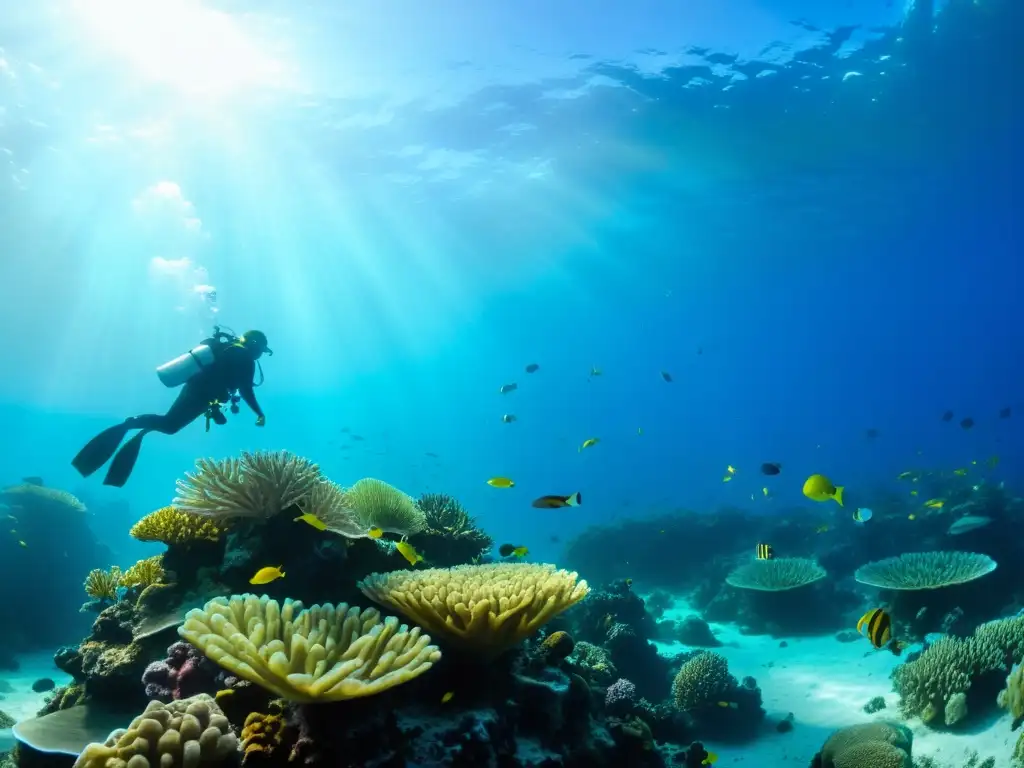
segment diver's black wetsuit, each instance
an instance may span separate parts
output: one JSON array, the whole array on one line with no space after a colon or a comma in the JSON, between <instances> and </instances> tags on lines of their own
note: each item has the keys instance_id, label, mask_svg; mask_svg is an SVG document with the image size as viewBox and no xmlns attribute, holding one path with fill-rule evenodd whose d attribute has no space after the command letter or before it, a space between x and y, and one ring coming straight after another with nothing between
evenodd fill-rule
<instances>
[{"instance_id":1,"label":"diver's black wetsuit","mask_svg":"<svg viewBox=\"0 0 1024 768\"><path fill-rule=\"evenodd\" d=\"M215 356L214 362L187 381L167 412L163 414L145 414L129 418L94 437L76 456L72 463L82 476L89 476L114 457L103 484L118 487L123 486L134 469L144 436L152 431L173 435L209 411L213 402L227 402L231 394L236 391L258 418L257 426L263 426L265 416L254 394L254 376L256 368L256 359L265 349L254 351L240 342L221 348ZM130 430L141 430L121 448L121 443ZM226 421L218 408L212 417L219 423ZM202 342L216 349L218 342L212 338Z\"/></svg>"},{"instance_id":2,"label":"diver's black wetsuit","mask_svg":"<svg viewBox=\"0 0 1024 768\"><path fill-rule=\"evenodd\" d=\"M130 427L171 435L176 433L206 413L212 401L227 402L230 394L237 390L240 397L259 418L264 416L254 392L253 386L256 364L251 354L242 347L233 344L223 350L212 365L201 371L183 385L179 394L165 414L145 414L128 419ZM211 344L212 339L203 343Z\"/></svg>"}]
</instances>

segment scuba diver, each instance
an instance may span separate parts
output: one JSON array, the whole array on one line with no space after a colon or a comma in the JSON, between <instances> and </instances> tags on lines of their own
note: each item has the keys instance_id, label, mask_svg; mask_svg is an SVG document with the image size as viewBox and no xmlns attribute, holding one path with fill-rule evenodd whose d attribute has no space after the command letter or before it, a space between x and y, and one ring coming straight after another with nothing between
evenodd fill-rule
<instances>
[{"instance_id":1,"label":"scuba diver","mask_svg":"<svg viewBox=\"0 0 1024 768\"><path fill-rule=\"evenodd\" d=\"M256 426L265 426L265 416L254 394L254 387L263 384L263 373L258 361L263 354L274 355L263 332L253 329L239 338L215 325L213 335L188 352L159 367L157 373L162 382L169 388L182 386L181 391L165 414L147 414L130 417L123 422L105 430L88 442L71 463L79 473L87 478L113 457L103 484L123 488L133 470L139 455L143 438L152 431L173 435L205 414L207 432L212 422L222 426L227 420L221 406L229 402L231 413L238 413L239 398L257 415ZM128 432L137 429L141 431L121 446ZM260 373L260 382L254 381L257 367Z\"/></svg>"}]
</instances>

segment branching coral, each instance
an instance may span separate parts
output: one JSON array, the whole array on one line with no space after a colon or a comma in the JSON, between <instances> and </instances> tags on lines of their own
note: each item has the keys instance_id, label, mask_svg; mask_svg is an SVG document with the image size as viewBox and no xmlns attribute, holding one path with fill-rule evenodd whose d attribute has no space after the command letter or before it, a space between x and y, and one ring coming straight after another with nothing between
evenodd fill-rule
<instances>
[{"instance_id":1,"label":"branching coral","mask_svg":"<svg viewBox=\"0 0 1024 768\"><path fill-rule=\"evenodd\" d=\"M382 481L371 478L365 478L358 481L345 492L351 509L364 530L375 527L385 531L405 536L414 534L424 529L427 524L424 513L411 497L394 487Z\"/></svg>"},{"instance_id":2,"label":"branching coral","mask_svg":"<svg viewBox=\"0 0 1024 768\"><path fill-rule=\"evenodd\" d=\"M121 577L120 583L122 587L131 588L139 587L143 589L152 585L164 583L166 573L162 564L162 555L158 555L139 561L125 571Z\"/></svg>"},{"instance_id":3,"label":"branching coral","mask_svg":"<svg viewBox=\"0 0 1024 768\"><path fill-rule=\"evenodd\" d=\"M0 491L0 497L7 497L13 504L23 500L45 505L64 511L79 513L87 511L85 505L73 495L65 491L34 484L23 484L6 488Z\"/></svg>"},{"instance_id":4,"label":"branching coral","mask_svg":"<svg viewBox=\"0 0 1024 768\"><path fill-rule=\"evenodd\" d=\"M224 668L288 700L303 702L337 701L371 695L420 676L440 659L440 653L418 626L411 629L393 617L382 618L377 610L337 605L315 605L305 610L299 601L285 600L283 605L266 597L248 594L210 600L203 609L190 610L179 634Z\"/></svg>"},{"instance_id":5,"label":"branching coral","mask_svg":"<svg viewBox=\"0 0 1024 768\"><path fill-rule=\"evenodd\" d=\"M870 563L858 568L854 576L858 582L879 588L895 590L918 590L935 589L973 581L993 571L997 566L995 561L983 554L960 552L939 551L910 553Z\"/></svg>"},{"instance_id":6,"label":"branching coral","mask_svg":"<svg viewBox=\"0 0 1024 768\"><path fill-rule=\"evenodd\" d=\"M785 591L808 585L824 578L827 574L823 568L812 560L801 558L781 558L768 560L754 560L732 571L725 580L728 584L737 588L774 592Z\"/></svg>"},{"instance_id":7,"label":"branching coral","mask_svg":"<svg viewBox=\"0 0 1024 768\"><path fill-rule=\"evenodd\" d=\"M202 694L197 696L168 704L151 701L142 714L134 719L127 729L114 731L105 744L90 744L82 751L73 768L195 768L201 766L221 766L237 749L238 741L223 713L211 697Z\"/></svg>"},{"instance_id":8,"label":"branching coral","mask_svg":"<svg viewBox=\"0 0 1024 768\"><path fill-rule=\"evenodd\" d=\"M116 599L117 591L122 582L122 572L118 566L113 566L108 570L94 569L88 573L84 583L84 588L87 595L95 600L110 601Z\"/></svg>"},{"instance_id":9,"label":"branching coral","mask_svg":"<svg viewBox=\"0 0 1024 768\"><path fill-rule=\"evenodd\" d=\"M265 520L294 505L313 490L322 479L318 465L285 451L244 453L240 457L216 461L201 458L196 464L196 470L177 482L178 495L173 504L181 509L221 521L237 518Z\"/></svg>"},{"instance_id":10,"label":"branching coral","mask_svg":"<svg viewBox=\"0 0 1024 768\"><path fill-rule=\"evenodd\" d=\"M590 590L585 580L577 581L578 575L544 564L502 563L416 571L400 571L371 575L357 584L361 591L376 602L398 610L412 620L451 642L485 655L497 655L531 635L548 621L584 598Z\"/></svg>"},{"instance_id":11,"label":"branching coral","mask_svg":"<svg viewBox=\"0 0 1024 768\"><path fill-rule=\"evenodd\" d=\"M173 506L166 506L146 515L131 528L130 535L138 540L148 542L160 542L170 545L183 544L200 540L216 541L225 533L226 527L211 519Z\"/></svg>"},{"instance_id":12,"label":"branching coral","mask_svg":"<svg viewBox=\"0 0 1024 768\"><path fill-rule=\"evenodd\" d=\"M953 725L967 714L961 708L962 701L957 698L951 709L948 704L959 694L965 694L970 688L974 677L1001 669L1003 660L1001 652L989 644L970 638L943 637L927 648L920 657L897 667L892 674L895 689L900 695L900 710L906 716L919 716L925 723L934 724L941 722Z\"/></svg>"},{"instance_id":13,"label":"branching coral","mask_svg":"<svg viewBox=\"0 0 1024 768\"><path fill-rule=\"evenodd\" d=\"M729 672L726 659L719 654L712 652L703 652L683 663L673 681L672 692L674 701L680 710L688 711L716 705L717 701L725 697L738 686L738 682Z\"/></svg>"},{"instance_id":14,"label":"branching coral","mask_svg":"<svg viewBox=\"0 0 1024 768\"><path fill-rule=\"evenodd\" d=\"M1003 658L1003 663L1006 668L1024 662L1024 616L1015 616L1009 618L987 622L976 629L973 635L976 642L997 650Z\"/></svg>"}]
</instances>

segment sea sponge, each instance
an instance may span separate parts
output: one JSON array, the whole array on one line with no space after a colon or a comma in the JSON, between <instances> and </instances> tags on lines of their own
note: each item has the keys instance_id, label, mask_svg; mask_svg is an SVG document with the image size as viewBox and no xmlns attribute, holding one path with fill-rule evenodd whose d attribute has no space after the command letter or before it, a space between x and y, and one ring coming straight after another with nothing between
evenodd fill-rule
<instances>
[{"instance_id":1,"label":"sea sponge","mask_svg":"<svg viewBox=\"0 0 1024 768\"><path fill-rule=\"evenodd\" d=\"M785 591L808 585L824 578L828 573L813 560L801 558L780 558L768 560L754 560L733 570L725 579L728 584L737 588L774 592Z\"/></svg>"},{"instance_id":2,"label":"sea sponge","mask_svg":"<svg viewBox=\"0 0 1024 768\"><path fill-rule=\"evenodd\" d=\"M215 519L218 523L235 518L265 520L294 505L313 490L322 479L318 465L285 451L275 452L243 453L240 458L231 458L220 461L201 459L196 462L196 470L177 482L177 497L173 504L183 510Z\"/></svg>"},{"instance_id":3,"label":"sea sponge","mask_svg":"<svg viewBox=\"0 0 1024 768\"><path fill-rule=\"evenodd\" d=\"M286 699L305 703L343 700L371 695L408 681L428 671L442 655L418 626L411 629L393 617L382 618L377 610L326 604L304 609L301 602L286 599L282 605L268 597L248 594L211 599L202 609L189 610L179 635L227 670Z\"/></svg>"},{"instance_id":4,"label":"sea sponge","mask_svg":"<svg viewBox=\"0 0 1024 768\"><path fill-rule=\"evenodd\" d=\"M243 756L243 765L253 762L256 757L269 757L282 743L285 724L284 718L278 713L271 713L251 712L246 717L241 733L241 741Z\"/></svg>"},{"instance_id":5,"label":"sea sponge","mask_svg":"<svg viewBox=\"0 0 1024 768\"><path fill-rule=\"evenodd\" d=\"M913 735L909 729L899 724L881 721L850 726L837 730L827 739L822 748L812 761L812 768L911 768L911 759Z\"/></svg>"},{"instance_id":6,"label":"sea sponge","mask_svg":"<svg viewBox=\"0 0 1024 768\"><path fill-rule=\"evenodd\" d=\"M162 584L166 574L162 564L162 555L157 555L152 557L138 561L124 572L120 580L121 585L128 588L137 587L145 588L157 584Z\"/></svg>"},{"instance_id":7,"label":"sea sponge","mask_svg":"<svg viewBox=\"0 0 1024 768\"><path fill-rule=\"evenodd\" d=\"M590 590L585 580L577 581L579 574L556 569L553 564L499 563L482 565L464 565L455 567L371 574L357 585L364 594L379 603L395 609L448 641L486 656L494 656L522 641L555 616L583 599Z\"/></svg>"},{"instance_id":8,"label":"sea sponge","mask_svg":"<svg viewBox=\"0 0 1024 768\"><path fill-rule=\"evenodd\" d=\"M721 699L728 696L738 685L737 680L729 673L727 661L722 655L713 652L705 651L685 662L680 668L673 681L672 692L675 703L680 710L687 711L715 705Z\"/></svg>"},{"instance_id":9,"label":"sea sponge","mask_svg":"<svg viewBox=\"0 0 1024 768\"><path fill-rule=\"evenodd\" d=\"M98 600L116 600L117 592L122 580L122 573L119 567L115 565L108 570L94 569L89 572L84 583L84 590L89 597Z\"/></svg>"},{"instance_id":10,"label":"sea sponge","mask_svg":"<svg viewBox=\"0 0 1024 768\"><path fill-rule=\"evenodd\" d=\"M966 552L938 551L928 552L908 553L867 564L857 569L854 575L856 581L874 587L895 590L918 590L935 589L969 582L988 574L997 568L996 562L986 555Z\"/></svg>"},{"instance_id":11,"label":"sea sponge","mask_svg":"<svg viewBox=\"0 0 1024 768\"><path fill-rule=\"evenodd\" d=\"M238 742L226 717L211 697L205 694L167 704L151 700L142 714L134 719L127 729L114 731L104 744L93 743L85 747L74 764L74 768L195 768L199 766L219 766L236 751Z\"/></svg>"},{"instance_id":12,"label":"sea sponge","mask_svg":"<svg viewBox=\"0 0 1024 768\"><path fill-rule=\"evenodd\" d=\"M927 648L919 658L896 667L891 675L900 698L899 707L904 716L918 716L926 723L944 722L947 718L957 722L956 712L946 713L947 706L956 694L965 694L971 686L973 677L1002 668L1002 656L997 650L972 638L943 637Z\"/></svg>"},{"instance_id":13,"label":"sea sponge","mask_svg":"<svg viewBox=\"0 0 1024 768\"><path fill-rule=\"evenodd\" d=\"M146 515L130 529L130 535L138 540L148 542L159 542L169 545L183 544L200 540L216 541L225 533L226 527L213 520L174 506L166 506Z\"/></svg>"},{"instance_id":14,"label":"sea sponge","mask_svg":"<svg viewBox=\"0 0 1024 768\"><path fill-rule=\"evenodd\" d=\"M417 505L414 499L396 488L382 481L371 478L363 478L346 490L346 497L356 517L362 524L363 531L375 526L383 531L406 536L414 534L426 528L427 524L425 514Z\"/></svg>"},{"instance_id":15,"label":"sea sponge","mask_svg":"<svg viewBox=\"0 0 1024 768\"><path fill-rule=\"evenodd\" d=\"M548 635L541 644L542 654L549 663L556 663L561 661L567 657L573 652L575 645L573 637L566 631L559 630Z\"/></svg>"}]
</instances>

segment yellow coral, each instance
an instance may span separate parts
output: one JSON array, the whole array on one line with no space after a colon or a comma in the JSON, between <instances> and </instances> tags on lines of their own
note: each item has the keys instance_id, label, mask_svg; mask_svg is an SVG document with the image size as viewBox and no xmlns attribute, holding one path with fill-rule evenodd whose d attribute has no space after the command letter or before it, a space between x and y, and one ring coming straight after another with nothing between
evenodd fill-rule
<instances>
[{"instance_id":1,"label":"yellow coral","mask_svg":"<svg viewBox=\"0 0 1024 768\"><path fill-rule=\"evenodd\" d=\"M154 585L163 583L166 573L162 565L162 555L157 555L146 559L138 561L124 572L120 580L121 585L128 588L137 587L145 588Z\"/></svg>"},{"instance_id":2,"label":"yellow coral","mask_svg":"<svg viewBox=\"0 0 1024 768\"><path fill-rule=\"evenodd\" d=\"M393 617L382 618L377 610L327 604L304 609L301 602L286 599L282 605L266 596L245 594L211 600L201 609L190 610L178 634L223 668L286 699L306 703L344 700L371 695L408 681L428 671L442 656L419 627L410 628Z\"/></svg>"},{"instance_id":3,"label":"yellow coral","mask_svg":"<svg viewBox=\"0 0 1024 768\"><path fill-rule=\"evenodd\" d=\"M109 570L95 569L89 572L84 583L85 592L91 598L98 600L115 600L118 587L121 585L122 575L119 566L113 566Z\"/></svg>"},{"instance_id":4,"label":"yellow coral","mask_svg":"<svg viewBox=\"0 0 1024 768\"><path fill-rule=\"evenodd\" d=\"M485 655L496 655L522 641L555 616L583 599L590 592L586 581L577 581L578 575L546 564L502 563L496 564L458 566L450 569L432 569L372 574L358 584L362 592L377 602L395 609L432 632Z\"/></svg>"},{"instance_id":5,"label":"yellow coral","mask_svg":"<svg viewBox=\"0 0 1024 768\"><path fill-rule=\"evenodd\" d=\"M172 506L166 506L145 516L131 528L130 535L140 541L153 542L161 542L165 544L181 544L199 540L217 541L225 531L225 527L210 519Z\"/></svg>"},{"instance_id":6,"label":"yellow coral","mask_svg":"<svg viewBox=\"0 0 1024 768\"><path fill-rule=\"evenodd\" d=\"M243 765L260 755L269 756L279 747L283 739L284 719L280 714L252 712L246 716L241 733L241 744L243 756Z\"/></svg>"}]
</instances>

